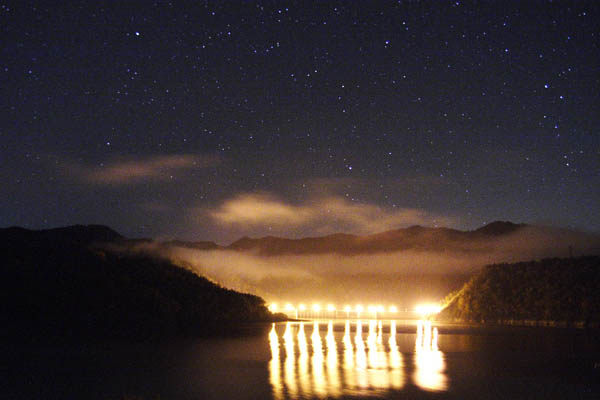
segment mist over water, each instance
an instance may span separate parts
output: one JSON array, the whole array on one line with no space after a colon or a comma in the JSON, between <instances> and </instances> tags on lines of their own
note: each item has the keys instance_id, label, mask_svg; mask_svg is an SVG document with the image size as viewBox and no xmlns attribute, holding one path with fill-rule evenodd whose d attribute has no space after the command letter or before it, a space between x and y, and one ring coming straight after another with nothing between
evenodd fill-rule
<instances>
[{"instance_id":1,"label":"mist over water","mask_svg":"<svg viewBox=\"0 0 600 400\"><path fill-rule=\"evenodd\" d=\"M483 266L491 263L524 261L550 257L568 257L573 250L576 255L600 253L600 241L597 236L564 230L534 227L524 227L511 234L467 240L437 238L428 242L429 246L402 250L347 254L338 252L291 254L278 254L266 255L257 250L200 250L182 247L172 247L158 250L164 255L225 287L259 295L268 301L291 302L308 302L317 301L341 303L353 302L384 302L410 307L416 302L440 300L451 291L457 289Z\"/></svg>"}]
</instances>

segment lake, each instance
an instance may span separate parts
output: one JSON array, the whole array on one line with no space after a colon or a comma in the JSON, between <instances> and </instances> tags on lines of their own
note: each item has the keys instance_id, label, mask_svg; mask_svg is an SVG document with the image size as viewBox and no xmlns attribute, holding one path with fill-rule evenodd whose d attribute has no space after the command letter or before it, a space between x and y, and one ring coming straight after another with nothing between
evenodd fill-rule
<instances>
[{"instance_id":1,"label":"lake","mask_svg":"<svg viewBox=\"0 0 600 400\"><path fill-rule=\"evenodd\" d=\"M484 327L436 324L427 321L321 320L250 326L233 336L153 343L109 343L89 345L13 346L4 350L3 399L247 399L372 398L533 399L600 399L600 340L598 332L580 329L525 327Z\"/></svg>"}]
</instances>

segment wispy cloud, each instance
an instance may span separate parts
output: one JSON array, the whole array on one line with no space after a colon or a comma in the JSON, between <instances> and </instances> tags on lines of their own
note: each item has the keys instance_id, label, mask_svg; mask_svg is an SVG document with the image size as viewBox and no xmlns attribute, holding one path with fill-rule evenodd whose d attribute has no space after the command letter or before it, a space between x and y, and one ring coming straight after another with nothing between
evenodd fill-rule
<instances>
[{"instance_id":1,"label":"wispy cloud","mask_svg":"<svg viewBox=\"0 0 600 400\"><path fill-rule=\"evenodd\" d=\"M105 164L92 167L77 165L68 165L69 171L88 183L108 185L116 185L140 183L146 182L150 180L167 180L184 171L196 168L205 168L218 165L221 161L218 157L211 155L178 154L178 155L157 156L143 159L114 161Z\"/></svg>"},{"instance_id":2,"label":"wispy cloud","mask_svg":"<svg viewBox=\"0 0 600 400\"><path fill-rule=\"evenodd\" d=\"M373 233L391 229L413 225L450 225L454 222L451 218L439 216L424 210L412 208L384 207L375 204L354 202L340 196L329 196L312 199L300 204L295 204L287 202L267 193L260 194L241 194L225 201L217 207L206 212L220 226L241 229L257 230L257 228L285 230L309 229L316 234L325 234L341 231L362 234Z\"/></svg>"}]
</instances>

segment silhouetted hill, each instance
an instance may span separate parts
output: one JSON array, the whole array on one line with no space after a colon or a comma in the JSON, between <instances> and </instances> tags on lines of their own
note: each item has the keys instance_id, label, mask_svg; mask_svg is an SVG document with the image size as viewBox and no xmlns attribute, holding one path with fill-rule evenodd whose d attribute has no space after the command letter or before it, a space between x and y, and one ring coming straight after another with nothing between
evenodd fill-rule
<instances>
[{"instance_id":1,"label":"silhouetted hill","mask_svg":"<svg viewBox=\"0 0 600 400\"><path fill-rule=\"evenodd\" d=\"M162 242L162 244L168 247L174 246L175 247L181 247L194 249L199 250L212 250L219 249L222 247L211 241L198 241L192 242L177 240L173 240L171 241Z\"/></svg>"},{"instance_id":2,"label":"silhouetted hill","mask_svg":"<svg viewBox=\"0 0 600 400\"><path fill-rule=\"evenodd\" d=\"M549 259L511 264L497 264L488 266L470 280L456 293L449 296L450 302L438 317L442 319L485 322L514 323L525 321L535 321L600 323L600 257L580 257L578 258Z\"/></svg>"},{"instance_id":3,"label":"silhouetted hill","mask_svg":"<svg viewBox=\"0 0 600 400\"><path fill-rule=\"evenodd\" d=\"M495 221L480 228L474 231L475 233L488 236L493 236L504 235L508 234L513 233L519 229L528 226L525 224L515 224L511 222L507 221Z\"/></svg>"},{"instance_id":4,"label":"silhouetted hill","mask_svg":"<svg viewBox=\"0 0 600 400\"><path fill-rule=\"evenodd\" d=\"M290 254L339 252L345 249L351 249L352 244L355 243L357 236L346 234L334 234L328 236L312 238L292 239L269 236L257 239L245 237L233 243L226 248L231 249L245 251L249 250L258 251L264 255Z\"/></svg>"},{"instance_id":5,"label":"silhouetted hill","mask_svg":"<svg viewBox=\"0 0 600 400\"><path fill-rule=\"evenodd\" d=\"M431 228L419 226L413 226L403 229L392 230L372 235L360 236L345 234L336 234L320 237L313 237L298 239L289 239L270 236L256 239L245 237L231 244L226 248L241 251L255 251L262 255L303 254L317 254L328 253L355 254L399 251L404 250L442 251L449 250L467 250L477 241L493 239L514 233L528 225L506 222L494 222L474 231L462 231L446 228Z\"/></svg>"},{"instance_id":6,"label":"silhouetted hill","mask_svg":"<svg viewBox=\"0 0 600 400\"><path fill-rule=\"evenodd\" d=\"M570 246L576 250L576 254L600 254L600 235L535 225L519 224L503 221L496 221L472 231L462 231L443 227L435 228L416 226L369 235L361 236L346 234L335 234L326 236L292 239L269 236L261 238L243 238L222 249L256 253L265 256L294 255L305 255L335 253L342 255L352 255L400 252L405 251L439 253L461 255L476 254L480 255L509 254L513 260L521 260L568 255Z\"/></svg>"},{"instance_id":7,"label":"silhouetted hill","mask_svg":"<svg viewBox=\"0 0 600 400\"><path fill-rule=\"evenodd\" d=\"M32 231L20 228L0 229L0 253L2 257L2 292L4 296L2 315L6 330L10 336L26 340L43 340L47 338L74 340L85 338L126 337L141 338L180 334L203 334L229 329L240 322L266 320L271 318L261 298L225 289L165 259L133 251L113 250L119 246L98 246L99 242L126 243L122 236L108 228L100 226L76 226L42 231Z\"/></svg>"},{"instance_id":8,"label":"silhouetted hill","mask_svg":"<svg viewBox=\"0 0 600 400\"><path fill-rule=\"evenodd\" d=\"M108 227L101 225L75 225L66 227L56 228L45 230L30 230L18 227L13 227L0 229L0 241L7 243L9 242L17 244L22 243L71 243L85 245L93 243L112 242L119 240L124 239L122 235Z\"/></svg>"}]
</instances>

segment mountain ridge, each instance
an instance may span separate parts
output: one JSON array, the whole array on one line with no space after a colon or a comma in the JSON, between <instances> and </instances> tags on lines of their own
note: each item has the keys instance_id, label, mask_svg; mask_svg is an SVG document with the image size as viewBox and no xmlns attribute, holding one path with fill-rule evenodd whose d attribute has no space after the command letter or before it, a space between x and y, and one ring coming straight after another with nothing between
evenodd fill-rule
<instances>
[{"instance_id":1,"label":"mountain ridge","mask_svg":"<svg viewBox=\"0 0 600 400\"><path fill-rule=\"evenodd\" d=\"M139 246L156 246L163 249L182 248L201 251L231 251L256 254L262 256L337 254L344 255L369 255L408 251L441 253L454 252L465 254L475 252L483 252L501 247L512 239L512 247L517 242L516 235L522 234L521 241L530 240L557 244L568 252L569 247L582 239L594 253L600 253L600 235L563 229L505 221L495 221L473 230L461 230L445 227L426 227L417 225L366 235L359 235L344 233L335 233L327 235L296 238L279 237L270 235L256 238L245 236L225 246L209 241L191 241L177 240L159 241L152 239L129 239L105 225L77 225L36 231L18 227L0 228L0 242L9 242L17 238L35 243L41 243L47 240L60 240L78 244L113 243L128 248Z\"/></svg>"},{"instance_id":2,"label":"mountain ridge","mask_svg":"<svg viewBox=\"0 0 600 400\"><path fill-rule=\"evenodd\" d=\"M126 239L121 234L109 227L104 225L96 224L82 225L79 224L67 226L40 230L35 230L14 226L6 228L0 228L0 241L21 240L36 241L59 241L82 244L90 244L96 242L112 242Z\"/></svg>"},{"instance_id":3,"label":"mountain ridge","mask_svg":"<svg viewBox=\"0 0 600 400\"><path fill-rule=\"evenodd\" d=\"M262 255L268 256L288 254L316 254L329 253L352 254L362 254L381 253L406 250L436 250L443 251L445 246L453 248L468 240L475 241L508 235L530 226L526 224L517 224L506 221L496 221L472 231L464 231L443 227L425 227L416 225L363 236L341 233L315 237L306 237L297 239L283 238L272 236L257 238L244 237L223 248L226 249L240 251L255 251Z\"/></svg>"}]
</instances>

